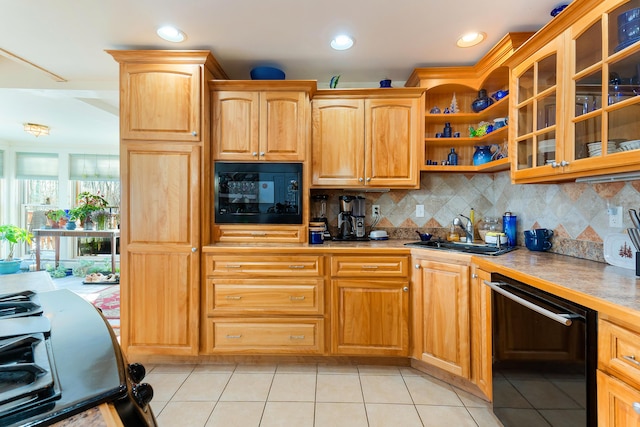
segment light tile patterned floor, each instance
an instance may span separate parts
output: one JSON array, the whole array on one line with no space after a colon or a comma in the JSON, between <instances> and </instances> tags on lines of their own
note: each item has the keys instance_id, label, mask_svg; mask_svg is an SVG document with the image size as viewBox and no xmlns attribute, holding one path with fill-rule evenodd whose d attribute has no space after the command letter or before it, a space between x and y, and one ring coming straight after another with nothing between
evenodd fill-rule
<instances>
[{"instance_id":1,"label":"light tile patterned floor","mask_svg":"<svg viewBox=\"0 0 640 427\"><path fill-rule=\"evenodd\" d=\"M163 365L149 366L146 381L153 386L155 394L151 405L161 427L272 427L276 426L289 427L396 427L428 426L461 427L473 426L486 427L498 427L502 425L495 418L486 402L452 386L411 368L368 366L290 365L232 365Z\"/></svg>"}]
</instances>

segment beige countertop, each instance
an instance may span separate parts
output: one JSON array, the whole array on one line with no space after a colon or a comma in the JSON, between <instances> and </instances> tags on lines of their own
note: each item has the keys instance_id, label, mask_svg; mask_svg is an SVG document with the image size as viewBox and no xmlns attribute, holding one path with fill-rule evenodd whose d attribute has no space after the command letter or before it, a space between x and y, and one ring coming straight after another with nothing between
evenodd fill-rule
<instances>
[{"instance_id":1,"label":"beige countertop","mask_svg":"<svg viewBox=\"0 0 640 427\"><path fill-rule=\"evenodd\" d=\"M472 256L460 253L450 252L457 260L464 256L487 271L500 273L609 315L620 317L631 316L640 323L640 278L635 277L635 271L593 261L545 252L534 252L522 247L517 250L498 256ZM257 253L261 254L274 253L337 253L365 249L371 254L400 253L424 253L429 252L443 254L443 250L410 248L403 244L413 241L392 239L385 241L351 242L342 242L328 241L322 244L299 244L221 243L204 247L203 253L216 253L225 252L231 249L245 253Z\"/></svg>"}]
</instances>

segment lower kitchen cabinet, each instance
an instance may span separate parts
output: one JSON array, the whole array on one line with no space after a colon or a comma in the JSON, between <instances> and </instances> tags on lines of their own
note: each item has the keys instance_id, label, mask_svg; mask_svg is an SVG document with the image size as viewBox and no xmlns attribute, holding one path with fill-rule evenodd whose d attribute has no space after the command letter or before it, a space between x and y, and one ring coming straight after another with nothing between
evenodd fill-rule
<instances>
[{"instance_id":1,"label":"lower kitchen cabinet","mask_svg":"<svg viewBox=\"0 0 640 427\"><path fill-rule=\"evenodd\" d=\"M640 361L640 328L634 324L602 316L598 324L598 367L597 378L598 400L598 427L621 427L640 426Z\"/></svg>"},{"instance_id":2,"label":"lower kitchen cabinet","mask_svg":"<svg viewBox=\"0 0 640 427\"><path fill-rule=\"evenodd\" d=\"M457 264L434 261L419 257L414 257L414 288L417 292L414 296L415 319L414 344L414 357L436 367L466 379L470 379L470 360L469 275L470 267L466 264Z\"/></svg>"},{"instance_id":3,"label":"lower kitchen cabinet","mask_svg":"<svg viewBox=\"0 0 640 427\"><path fill-rule=\"evenodd\" d=\"M640 392L621 381L598 370L597 375L598 403L598 427L627 427L640 426Z\"/></svg>"},{"instance_id":4,"label":"lower kitchen cabinet","mask_svg":"<svg viewBox=\"0 0 640 427\"><path fill-rule=\"evenodd\" d=\"M470 293L471 315L471 367L470 378L473 383L476 384L488 400L492 401L492 328L491 305L491 290L488 286L484 285L483 281L491 281L491 273L481 269L474 265L471 265L471 286Z\"/></svg>"},{"instance_id":5,"label":"lower kitchen cabinet","mask_svg":"<svg viewBox=\"0 0 640 427\"><path fill-rule=\"evenodd\" d=\"M409 356L409 305L408 256L341 256L331 257L331 353L341 355L388 356Z\"/></svg>"}]
</instances>

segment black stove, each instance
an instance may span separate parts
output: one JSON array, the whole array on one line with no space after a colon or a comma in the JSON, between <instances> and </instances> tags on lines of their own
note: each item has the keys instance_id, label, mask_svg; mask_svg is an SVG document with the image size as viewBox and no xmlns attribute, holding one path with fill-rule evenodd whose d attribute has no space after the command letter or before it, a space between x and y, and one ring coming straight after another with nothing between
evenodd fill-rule
<instances>
[{"instance_id":1,"label":"black stove","mask_svg":"<svg viewBox=\"0 0 640 427\"><path fill-rule=\"evenodd\" d=\"M144 376L144 368L139 364L128 365L125 361L116 338L107 321L93 305L67 289L42 293L25 292L0 295L0 426L38 426L49 425L106 402L114 404L125 426L156 426L155 419L148 404L153 392L149 384L138 384Z\"/></svg>"}]
</instances>

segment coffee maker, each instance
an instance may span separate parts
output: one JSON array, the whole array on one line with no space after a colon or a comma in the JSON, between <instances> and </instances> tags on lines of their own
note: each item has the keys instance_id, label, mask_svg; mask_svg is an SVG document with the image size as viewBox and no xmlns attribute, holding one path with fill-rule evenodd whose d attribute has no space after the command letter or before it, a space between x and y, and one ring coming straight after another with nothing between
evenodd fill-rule
<instances>
[{"instance_id":1,"label":"coffee maker","mask_svg":"<svg viewBox=\"0 0 640 427\"><path fill-rule=\"evenodd\" d=\"M339 197L339 207L340 211L338 215L338 234L335 240L369 240L364 236L366 235L365 228L366 198L360 196L344 195Z\"/></svg>"}]
</instances>

